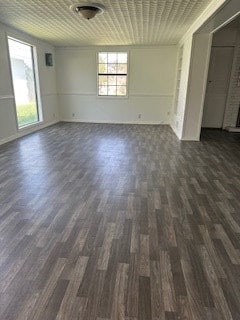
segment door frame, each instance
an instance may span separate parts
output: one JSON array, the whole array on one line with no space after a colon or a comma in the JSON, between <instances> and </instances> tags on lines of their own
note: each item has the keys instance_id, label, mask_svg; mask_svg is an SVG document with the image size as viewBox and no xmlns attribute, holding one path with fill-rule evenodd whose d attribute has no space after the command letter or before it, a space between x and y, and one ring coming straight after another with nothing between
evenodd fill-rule
<instances>
[{"instance_id":1,"label":"door frame","mask_svg":"<svg viewBox=\"0 0 240 320\"><path fill-rule=\"evenodd\" d=\"M207 79L209 61L212 43L212 37L213 33L220 29L236 18L240 15L239 4L239 0L231 0L220 7L215 14L210 17L193 35L193 43L191 53L189 72L187 89L185 107L183 118L183 124L181 132L179 136L181 140L196 141L200 141L201 128L203 109L203 104L205 96L205 92ZM198 65L201 64L204 69L204 77L199 77L193 74L194 65ZM205 47L199 56L197 50L194 50L194 46L197 47L200 40L198 36L201 35L205 35L205 39L201 41L203 42Z\"/></svg>"},{"instance_id":2,"label":"door frame","mask_svg":"<svg viewBox=\"0 0 240 320\"><path fill-rule=\"evenodd\" d=\"M211 46L209 62L207 75L207 79L205 92L203 106L201 124L201 128L203 128L202 126L205 103L207 95L208 80L210 68L211 66L211 59L213 48L231 48L233 49L232 56L232 61L230 71L228 86L226 92L225 102L223 115L220 128L223 129L224 127L224 121L226 113L227 105L229 100L230 88L231 81L233 74L234 70L233 66L234 66L235 57L236 53L236 46L227 46L213 45L215 46Z\"/></svg>"}]
</instances>

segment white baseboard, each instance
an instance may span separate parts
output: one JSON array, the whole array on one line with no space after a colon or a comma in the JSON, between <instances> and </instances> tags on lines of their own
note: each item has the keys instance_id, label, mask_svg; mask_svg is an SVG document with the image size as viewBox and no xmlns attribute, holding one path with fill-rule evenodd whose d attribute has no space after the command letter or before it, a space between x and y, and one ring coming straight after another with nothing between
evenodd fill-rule
<instances>
[{"instance_id":1,"label":"white baseboard","mask_svg":"<svg viewBox=\"0 0 240 320\"><path fill-rule=\"evenodd\" d=\"M30 127L32 128L27 128L23 130L19 131L15 134L8 137L0 140L0 145L1 145L19 138L32 133L40 130L47 127L57 123L61 121L59 120L55 120L50 122L38 124L37 125Z\"/></svg>"},{"instance_id":2,"label":"white baseboard","mask_svg":"<svg viewBox=\"0 0 240 320\"><path fill-rule=\"evenodd\" d=\"M178 139L181 140L181 137L179 135L177 130L175 126L173 126L170 122L170 126L173 132Z\"/></svg>"},{"instance_id":3,"label":"white baseboard","mask_svg":"<svg viewBox=\"0 0 240 320\"><path fill-rule=\"evenodd\" d=\"M182 137L181 141L187 141L192 142L190 141L195 142L199 142L200 141L199 137L189 137L185 136L187 137Z\"/></svg>"},{"instance_id":4,"label":"white baseboard","mask_svg":"<svg viewBox=\"0 0 240 320\"><path fill-rule=\"evenodd\" d=\"M65 122L88 123L111 124L138 124L155 125L170 125L167 123L165 123L157 121L126 121L108 120L84 120L76 118L72 119L72 118L69 119L67 118L59 120L62 122Z\"/></svg>"},{"instance_id":5,"label":"white baseboard","mask_svg":"<svg viewBox=\"0 0 240 320\"><path fill-rule=\"evenodd\" d=\"M240 133L240 127L231 127L229 126L224 129L229 132Z\"/></svg>"}]
</instances>

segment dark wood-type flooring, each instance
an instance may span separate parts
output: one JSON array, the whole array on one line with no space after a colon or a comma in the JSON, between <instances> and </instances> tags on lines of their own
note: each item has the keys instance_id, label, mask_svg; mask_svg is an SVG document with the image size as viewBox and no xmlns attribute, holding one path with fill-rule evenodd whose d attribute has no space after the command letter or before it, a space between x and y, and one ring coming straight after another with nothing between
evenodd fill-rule
<instances>
[{"instance_id":1,"label":"dark wood-type flooring","mask_svg":"<svg viewBox=\"0 0 240 320\"><path fill-rule=\"evenodd\" d=\"M168 126L86 124L60 123L0 147L0 320L7 320L214 320L240 320L240 136L215 130L205 130L202 134L202 142L180 142Z\"/></svg>"}]
</instances>

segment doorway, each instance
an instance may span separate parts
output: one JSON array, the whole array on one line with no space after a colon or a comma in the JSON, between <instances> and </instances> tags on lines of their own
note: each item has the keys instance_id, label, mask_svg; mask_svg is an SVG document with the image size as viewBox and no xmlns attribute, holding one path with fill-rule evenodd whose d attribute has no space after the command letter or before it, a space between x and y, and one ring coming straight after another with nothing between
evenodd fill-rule
<instances>
[{"instance_id":1,"label":"doorway","mask_svg":"<svg viewBox=\"0 0 240 320\"><path fill-rule=\"evenodd\" d=\"M208 76L206 92L203 112L202 127L209 128L222 128L223 126L224 115L225 111L230 79L234 52L234 47L231 46L227 47L220 46L218 47L212 47L211 54Z\"/></svg>"}]
</instances>

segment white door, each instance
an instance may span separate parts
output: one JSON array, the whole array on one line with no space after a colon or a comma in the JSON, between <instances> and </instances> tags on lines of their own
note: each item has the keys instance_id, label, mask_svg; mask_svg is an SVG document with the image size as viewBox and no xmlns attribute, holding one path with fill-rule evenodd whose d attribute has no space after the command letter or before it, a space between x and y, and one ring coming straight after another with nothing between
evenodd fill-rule
<instances>
[{"instance_id":1,"label":"white door","mask_svg":"<svg viewBox=\"0 0 240 320\"><path fill-rule=\"evenodd\" d=\"M202 123L202 127L215 128L222 128L224 115L229 84L231 72L233 57L233 47L212 47L211 56L208 75L208 79L205 99L204 106Z\"/></svg>"}]
</instances>

